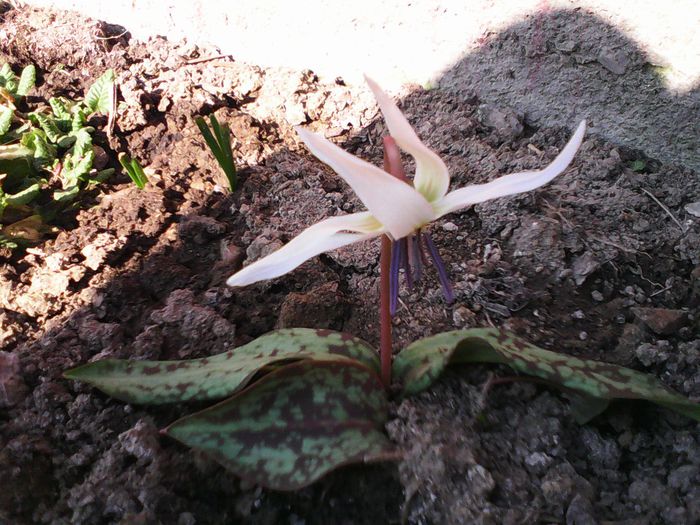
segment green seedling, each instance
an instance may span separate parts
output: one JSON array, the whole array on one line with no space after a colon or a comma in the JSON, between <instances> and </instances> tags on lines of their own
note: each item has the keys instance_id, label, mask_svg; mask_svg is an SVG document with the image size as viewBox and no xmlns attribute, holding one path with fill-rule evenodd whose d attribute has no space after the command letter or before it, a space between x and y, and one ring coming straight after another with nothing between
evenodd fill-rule
<instances>
[{"instance_id":1,"label":"green seedling","mask_svg":"<svg viewBox=\"0 0 700 525\"><path fill-rule=\"evenodd\" d=\"M18 240L25 231L33 242L41 238L34 233L50 231L46 226L37 226L37 220L50 221L62 211L73 206L81 192L104 181L114 172L113 168L98 170L94 168L93 127L88 122L90 116L100 113L108 114L113 110L115 73L109 70L97 80L87 92L85 99L75 101L60 97L49 97L48 105L26 113L18 112L16 105L35 85L36 73L34 66L27 66L18 78L8 64L0 67L0 234L9 237L8 231ZM23 220L28 218L32 220L29 226Z\"/></svg>"},{"instance_id":2,"label":"green seedling","mask_svg":"<svg viewBox=\"0 0 700 525\"><path fill-rule=\"evenodd\" d=\"M31 91L35 85L36 77L36 71L35 66L31 65L26 66L18 78L7 63L0 67L0 89L4 90L1 97L6 99L8 94L13 98L24 97Z\"/></svg>"},{"instance_id":3,"label":"green seedling","mask_svg":"<svg viewBox=\"0 0 700 525\"><path fill-rule=\"evenodd\" d=\"M646 163L644 160L638 159L636 160L635 160L631 163L631 167L632 171L639 173L643 172L647 169Z\"/></svg>"},{"instance_id":4,"label":"green seedling","mask_svg":"<svg viewBox=\"0 0 700 525\"><path fill-rule=\"evenodd\" d=\"M113 109L115 98L115 81L116 79L114 71L110 69L105 72L90 88L84 99L84 106L92 113L109 114Z\"/></svg>"},{"instance_id":5,"label":"green seedling","mask_svg":"<svg viewBox=\"0 0 700 525\"><path fill-rule=\"evenodd\" d=\"M136 159L132 159L127 153L120 153L118 157L120 163L134 184L140 189L143 190L148 182L148 178L140 164Z\"/></svg>"},{"instance_id":6,"label":"green seedling","mask_svg":"<svg viewBox=\"0 0 700 525\"><path fill-rule=\"evenodd\" d=\"M213 114L209 116L211 128L210 130L203 117L197 117L195 121L199 129L212 153L225 174L230 190L234 191L237 184L237 176L236 169L231 148L230 133L230 128L226 125L221 125Z\"/></svg>"}]
</instances>

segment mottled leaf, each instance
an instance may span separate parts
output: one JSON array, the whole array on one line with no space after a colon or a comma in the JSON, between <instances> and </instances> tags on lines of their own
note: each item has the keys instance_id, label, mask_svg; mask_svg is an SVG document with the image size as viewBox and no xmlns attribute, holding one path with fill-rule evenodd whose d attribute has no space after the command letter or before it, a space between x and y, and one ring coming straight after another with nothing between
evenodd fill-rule
<instances>
[{"instance_id":1,"label":"mottled leaf","mask_svg":"<svg viewBox=\"0 0 700 525\"><path fill-rule=\"evenodd\" d=\"M394 456L391 445L382 431L387 415L387 401L384 389L376 373L354 361L342 360L321 362L303 361L274 371L235 396L213 407L179 420L166 429L166 433L193 448L203 451L242 478L275 490L297 490L314 482L335 468L346 464L382 460Z\"/></svg>"},{"instance_id":2,"label":"mottled leaf","mask_svg":"<svg viewBox=\"0 0 700 525\"><path fill-rule=\"evenodd\" d=\"M93 113L98 113L107 114L112 110L114 93L114 87L115 75L113 70L109 69L93 84L86 95L84 102L88 109Z\"/></svg>"},{"instance_id":3,"label":"mottled leaf","mask_svg":"<svg viewBox=\"0 0 700 525\"><path fill-rule=\"evenodd\" d=\"M375 371L379 370L378 357L375 350L361 340L346 334L331 331L295 328L272 332L236 349L207 358L177 361L148 361L102 360L79 367L65 373L65 377L85 381L114 397L131 403L159 404L190 400L218 399L228 396L244 387L251 378L265 367L285 361L307 359L323 360L345 358L356 360Z\"/></svg>"},{"instance_id":4,"label":"mottled leaf","mask_svg":"<svg viewBox=\"0 0 700 525\"><path fill-rule=\"evenodd\" d=\"M700 420L700 404L692 402L668 389L654 377L628 368L553 352L536 347L503 330L493 329L472 329L448 332L414 342L398 355L393 366L394 375L403 385L403 394L412 394L423 390L434 382L448 364L477 362L498 363L507 365L519 372L530 375L589 397L606 400L619 399L640 399L650 401L674 410L694 419ZM576 400L577 415L582 419L591 417L605 408L601 402L593 403L584 396Z\"/></svg>"}]
</instances>

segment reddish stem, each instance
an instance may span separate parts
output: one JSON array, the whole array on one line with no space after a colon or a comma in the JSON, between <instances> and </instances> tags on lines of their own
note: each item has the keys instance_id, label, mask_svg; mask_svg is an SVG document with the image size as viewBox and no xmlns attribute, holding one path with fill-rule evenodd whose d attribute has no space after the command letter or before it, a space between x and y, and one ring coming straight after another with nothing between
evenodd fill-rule
<instances>
[{"instance_id":1,"label":"reddish stem","mask_svg":"<svg viewBox=\"0 0 700 525\"><path fill-rule=\"evenodd\" d=\"M381 239L380 266L380 350L381 372L382 381L386 388L390 388L391 382L392 350L392 319L390 311L390 271L391 249L391 240L384 234Z\"/></svg>"},{"instance_id":2,"label":"reddish stem","mask_svg":"<svg viewBox=\"0 0 700 525\"><path fill-rule=\"evenodd\" d=\"M391 384L392 344L392 319L390 307L390 269L392 242L388 236L384 235L381 239L380 266L380 347L381 377L385 387L389 388ZM384 154L384 170L407 183L407 178L402 166L400 152L393 137L388 136L383 138Z\"/></svg>"}]
</instances>

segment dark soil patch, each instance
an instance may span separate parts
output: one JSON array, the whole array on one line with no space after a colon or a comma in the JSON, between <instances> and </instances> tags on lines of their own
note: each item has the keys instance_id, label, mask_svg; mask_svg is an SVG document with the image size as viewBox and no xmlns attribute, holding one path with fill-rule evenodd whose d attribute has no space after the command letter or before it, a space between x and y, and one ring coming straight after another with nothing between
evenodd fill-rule
<instances>
[{"instance_id":1,"label":"dark soil patch","mask_svg":"<svg viewBox=\"0 0 700 525\"><path fill-rule=\"evenodd\" d=\"M431 391L396 405L388 432L407 453L403 464L343 469L298 494L279 494L247 486L212 462L158 435L158 429L195 407L142 408L123 404L61 377L63 370L98 357L177 359L211 355L246 342L276 327L304 325L342 329L377 344L377 246L368 243L317 257L283 278L242 289L228 289L223 281L246 261L262 257L320 218L360 209L360 204L343 182L299 145L291 126L302 123L337 138L352 152L379 164L382 127L369 91L321 83L309 72L265 70L226 59L191 63L214 52L155 39L145 44L133 43L108 26L55 12L26 9L5 12L0 59L18 64L34 61L42 70L39 93L81 91L110 66L117 70L120 92L115 140L102 144L110 154L126 149L149 169L151 185L140 192L123 176L115 177L75 219L75 226L0 267L0 340L4 370L0 377L0 518L8 523L382 523L399 521L405 500L405 518L412 523L700 523L700 449L698 425L664 410L625 404L581 428L573 423L562 396L525 383L499 387L482 400L481 385L494 369L476 367L447 377ZM457 302L446 307L433 275L404 297L396 322L397 349L415 338L458 327L503 325L542 347L645 369L688 396L699 399L700 221L683 211L686 204L700 200L700 181L696 172L648 161L646 174L633 172L629 165L640 156L589 136L570 171L539 192L482 204L437 223L432 232L454 280ZM567 140L567 130L528 129L520 136L487 126L474 97L420 89L403 100L403 108L421 137L447 160L456 187L487 180L498 174L543 166ZM232 127L241 186L232 196L222 192L219 172L191 117L212 112ZM649 194L655 195L682 223L680 228ZM666 331L664 321L678 323Z\"/></svg>"}]
</instances>

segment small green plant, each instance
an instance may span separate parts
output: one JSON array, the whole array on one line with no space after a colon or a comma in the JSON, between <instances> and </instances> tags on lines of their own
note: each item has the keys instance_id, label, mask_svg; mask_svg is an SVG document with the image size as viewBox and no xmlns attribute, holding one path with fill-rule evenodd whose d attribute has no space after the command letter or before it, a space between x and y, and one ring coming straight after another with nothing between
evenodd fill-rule
<instances>
[{"instance_id":1,"label":"small green plant","mask_svg":"<svg viewBox=\"0 0 700 525\"><path fill-rule=\"evenodd\" d=\"M634 160L631 164L631 167L632 171L639 173L643 172L646 170L647 166L645 161L641 159L636 159L638 160Z\"/></svg>"},{"instance_id":2,"label":"small green plant","mask_svg":"<svg viewBox=\"0 0 700 525\"><path fill-rule=\"evenodd\" d=\"M431 240L421 229L441 216L477 202L532 190L550 181L568 167L584 138L584 123L554 161L542 170L507 175L486 184L470 186L447 193L450 179L443 161L425 146L389 97L370 81L393 138L384 139L385 171L349 154L318 135L302 130L299 134L315 154L333 167L353 188L370 211L325 220L307 229L285 246L229 277L228 285L241 286L283 275L321 252L383 235L380 263L380 307L381 345L379 351L351 335L326 330L290 329L275 331L223 354L187 361L96 361L64 373L67 378L84 381L127 403L157 404L192 401L221 400L218 404L174 422L162 432L197 450L203 451L243 478L277 490L297 490L344 464L396 458L396 452L382 429L388 417L389 386L397 386L400 397L418 393L433 384L449 364L486 363L502 365L560 389L570 398L573 416L582 424L602 412L613 399L640 399L650 401L700 421L700 405L667 389L656 378L627 368L553 352L534 346L503 329L480 328L442 333L411 343L392 360L391 320L398 291L399 267L403 268L409 285L420 273L412 274L409 259L417 271L431 257L448 300L452 297L446 270ZM417 172L411 187L403 174L397 144L414 156Z\"/></svg>"},{"instance_id":3,"label":"small green plant","mask_svg":"<svg viewBox=\"0 0 700 525\"><path fill-rule=\"evenodd\" d=\"M143 169L138 161L132 158L126 153L120 153L118 157L120 163L134 184L140 189L143 190L148 182L148 179Z\"/></svg>"},{"instance_id":4,"label":"small green plant","mask_svg":"<svg viewBox=\"0 0 700 525\"><path fill-rule=\"evenodd\" d=\"M27 105L23 99L34 87L36 76L35 66L26 66L18 78L7 63L0 68L0 235L34 241L40 237L39 232L48 230L43 223L55 217L63 210L74 205L81 192L103 181L113 173L113 168L101 169L95 167L95 150L93 144L94 127L88 124L93 115L111 113L114 101L114 72L109 70L96 81L87 93L85 99L76 101L61 97L49 97L48 105L26 112L19 111L17 104ZM33 232L21 221L29 217L34 217L30 223L37 227ZM12 228L19 220L22 228Z\"/></svg>"},{"instance_id":5,"label":"small green plant","mask_svg":"<svg viewBox=\"0 0 700 525\"><path fill-rule=\"evenodd\" d=\"M20 77L16 76L7 62L0 69L0 87L14 98L22 97L26 96L35 85L36 77L36 68L32 65L26 66L21 73Z\"/></svg>"},{"instance_id":6,"label":"small green plant","mask_svg":"<svg viewBox=\"0 0 700 525\"><path fill-rule=\"evenodd\" d=\"M237 184L237 176L236 169L231 148L230 133L230 128L226 125L221 125L213 114L209 116L211 131L203 117L197 117L195 121L199 129L212 153L225 174L230 190L234 191Z\"/></svg>"}]
</instances>

